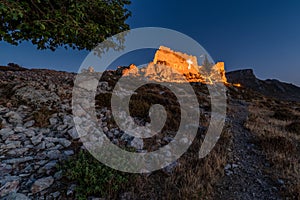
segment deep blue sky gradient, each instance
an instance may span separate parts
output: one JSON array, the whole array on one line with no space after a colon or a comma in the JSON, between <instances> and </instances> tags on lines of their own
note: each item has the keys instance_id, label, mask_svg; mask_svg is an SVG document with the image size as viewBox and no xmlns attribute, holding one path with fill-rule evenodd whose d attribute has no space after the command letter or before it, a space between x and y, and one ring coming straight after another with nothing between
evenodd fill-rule
<instances>
[{"instance_id":1,"label":"deep blue sky gradient","mask_svg":"<svg viewBox=\"0 0 300 200\"><path fill-rule=\"evenodd\" d=\"M275 78L287 82L291 82L300 86L300 0L294 0L282 1L274 0L185 0L133 0L132 4L128 7L132 12L132 17L127 21L132 28L151 26L169 28L179 31L191 37L196 40L208 51L215 61L224 61L226 64L226 70L231 71L236 69L253 68L257 76L262 79L271 78ZM49 68L58 70L73 71L77 71L88 52L86 51L79 51L59 49L55 52L48 50L38 51L34 46L27 42L23 43L16 47L0 41L0 65L5 65L10 62L14 62L26 67L41 68ZM133 56L129 56L131 60L124 64L138 62ZM143 58L146 62L151 59L154 55L148 55Z\"/></svg>"}]
</instances>

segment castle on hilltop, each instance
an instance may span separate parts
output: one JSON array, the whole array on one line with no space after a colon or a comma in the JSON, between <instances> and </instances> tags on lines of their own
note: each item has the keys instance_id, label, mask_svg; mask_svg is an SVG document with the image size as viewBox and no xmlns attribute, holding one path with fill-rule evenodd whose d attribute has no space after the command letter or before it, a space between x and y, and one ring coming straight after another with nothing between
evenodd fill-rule
<instances>
[{"instance_id":1,"label":"castle on hilltop","mask_svg":"<svg viewBox=\"0 0 300 200\"><path fill-rule=\"evenodd\" d=\"M205 71L203 64L200 67L198 64L197 57L192 55L184 54L186 53L178 52L174 51L167 47L161 46L156 52L153 61L151 62L144 68L139 69L133 64L123 70L123 76L128 76L133 75L144 76L154 80L160 81L179 82L185 81L194 82L200 82L209 84L213 84L215 82L219 82L228 83L225 75L225 66L224 62L217 62L215 65L211 64L209 72ZM183 75L186 80L182 80Z\"/></svg>"}]
</instances>

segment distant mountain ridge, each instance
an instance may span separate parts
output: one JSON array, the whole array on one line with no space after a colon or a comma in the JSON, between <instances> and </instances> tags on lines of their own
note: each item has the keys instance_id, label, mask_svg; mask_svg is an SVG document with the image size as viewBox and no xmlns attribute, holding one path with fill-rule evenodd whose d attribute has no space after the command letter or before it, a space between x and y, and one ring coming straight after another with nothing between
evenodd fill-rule
<instances>
[{"instance_id":1,"label":"distant mountain ridge","mask_svg":"<svg viewBox=\"0 0 300 200\"><path fill-rule=\"evenodd\" d=\"M6 66L0 66L0 71L24 71L29 69L22 67L17 64L11 63L10 63Z\"/></svg>"},{"instance_id":2,"label":"distant mountain ridge","mask_svg":"<svg viewBox=\"0 0 300 200\"><path fill-rule=\"evenodd\" d=\"M256 77L252 69L243 69L245 70L240 70L229 72L226 73L226 76L229 83L237 84L238 83L242 85L244 87L260 93L266 96L276 98L281 100L292 101L300 102L300 87L298 87L294 85L289 83L285 83L278 80L274 79L261 80Z\"/></svg>"}]
</instances>

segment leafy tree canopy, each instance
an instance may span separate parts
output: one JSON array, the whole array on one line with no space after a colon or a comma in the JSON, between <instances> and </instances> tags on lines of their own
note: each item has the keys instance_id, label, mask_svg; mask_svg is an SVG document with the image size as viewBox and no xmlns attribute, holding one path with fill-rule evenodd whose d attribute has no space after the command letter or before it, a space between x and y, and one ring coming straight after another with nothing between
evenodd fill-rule
<instances>
[{"instance_id":1,"label":"leafy tree canopy","mask_svg":"<svg viewBox=\"0 0 300 200\"><path fill-rule=\"evenodd\" d=\"M108 37L129 29L129 25L125 23L126 19L132 14L125 6L130 4L131 0L0 0L0 41L5 41L14 45L24 41L30 41L40 49L48 49L55 50L58 46L70 47L74 49L84 49L91 50L99 43L103 41ZM119 38L119 42L122 43L122 38Z\"/></svg>"}]
</instances>

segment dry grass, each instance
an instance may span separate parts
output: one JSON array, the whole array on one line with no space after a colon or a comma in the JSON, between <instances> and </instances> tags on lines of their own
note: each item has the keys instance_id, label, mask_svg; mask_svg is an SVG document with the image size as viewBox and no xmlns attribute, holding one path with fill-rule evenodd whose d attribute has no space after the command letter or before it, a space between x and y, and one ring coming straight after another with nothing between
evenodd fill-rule
<instances>
[{"instance_id":1,"label":"dry grass","mask_svg":"<svg viewBox=\"0 0 300 200\"><path fill-rule=\"evenodd\" d=\"M224 131L220 139L210 154L206 157L202 159L199 159L199 149L201 145L201 139L199 134L189 149L178 161L178 165L174 168L172 173L168 174L162 170L156 171L149 176L141 175L137 177L136 181L132 186L132 191L135 195L135 198L142 199L212 199L211 195L213 191L213 186L223 174L223 169L227 159L227 149L230 144L231 136L228 126Z\"/></svg>"},{"instance_id":2,"label":"dry grass","mask_svg":"<svg viewBox=\"0 0 300 200\"><path fill-rule=\"evenodd\" d=\"M300 134L299 121L296 121L300 115L299 110L295 109L291 109L291 105L289 103L281 102L272 102L270 105L270 101L258 101L253 103L249 108L250 115L245 125L256 137L256 141L261 147L266 155L267 158L271 165L270 171L268 172L276 182L279 179L283 180L285 184L280 187L281 194L286 198L296 199L300 199Z\"/></svg>"}]
</instances>

